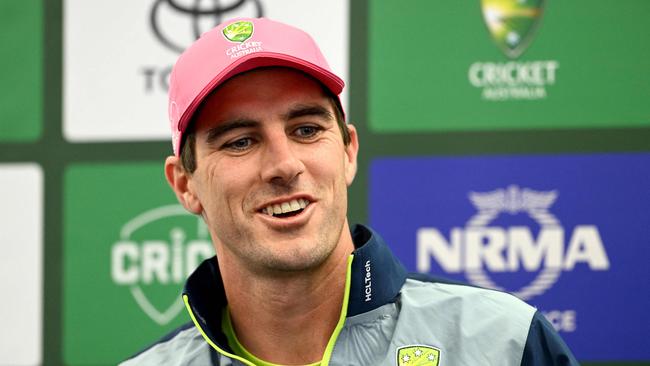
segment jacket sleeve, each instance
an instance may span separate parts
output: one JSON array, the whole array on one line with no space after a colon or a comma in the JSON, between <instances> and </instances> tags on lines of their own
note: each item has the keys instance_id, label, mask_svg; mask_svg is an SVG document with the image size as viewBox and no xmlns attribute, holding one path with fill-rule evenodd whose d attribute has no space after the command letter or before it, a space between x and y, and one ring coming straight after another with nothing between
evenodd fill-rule
<instances>
[{"instance_id":1,"label":"jacket sleeve","mask_svg":"<svg viewBox=\"0 0 650 366\"><path fill-rule=\"evenodd\" d=\"M540 312L536 311L531 323L521 363L522 366L579 366L578 362L566 344L552 326Z\"/></svg>"}]
</instances>

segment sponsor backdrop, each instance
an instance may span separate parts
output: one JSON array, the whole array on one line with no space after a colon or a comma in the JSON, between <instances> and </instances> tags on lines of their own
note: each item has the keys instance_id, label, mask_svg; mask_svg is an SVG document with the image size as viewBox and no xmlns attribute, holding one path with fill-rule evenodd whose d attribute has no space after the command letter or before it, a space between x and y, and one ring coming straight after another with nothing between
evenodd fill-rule
<instances>
[{"instance_id":1,"label":"sponsor backdrop","mask_svg":"<svg viewBox=\"0 0 650 366\"><path fill-rule=\"evenodd\" d=\"M350 192L350 220L370 223L380 232L409 269L512 292L542 310L585 365L650 365L645 311L650 305L649 286L650 188L650 24L646 20L650 5L646 0L548 2L541 0L399 1L239 0L209 1L175 0L104 1L94 0L8 0L0 2L0 31L2 92L0 126L0 287L4 296L0 310L0 365L114 365L188 319L177 296L188 273L213 251L203 222L181 209L163 178L162 162L171 151L166 113L167 76L176 57L189 42L221 20L235 16L267 16L307 29L321 45L332 66L348 82L344 103L361 136L360 168Z\"/></svg>"},{"instance_id":2,"label":"sponsor backdrop","mask_svg":"<svg viewBox=\"0 0 650 366\"><path fill-rule=\"evenodd\" d=\"M595 154L591 155L561 155L428 158L386 158L373 160L370 170L370 224L380 233L410 270L442 275L479 286L490 287L512 292L543 311L581 359L600 360L650 360L650 350L646 346L647 322L643 322L650 304L647 288L650 270L645 264L650 256L649 238L650 178L646 168L650 165L650 154ZM616 318L612 316L612 309L621 309ZM608 344L608 347L594 347L593 344Z\"/></svg>"},{"instance_id":3,"label":"sponsor backdrop","mask_svg":"<svg viewBox=\"0 0 650 366\"><path fill-rule=\"evenodd\" d=\"M177 202L161 175L160 164L135 162L127 164L70 165L66 170L64 178L64 234L63 309L64 358L68 363L80 365L115 362L116 350L130 350L135 345L144 345L160 337L161 328L177 326L187 321L180 292L184 279L201 261L214 255L205 225L199 218L186 212ZM112 316L104 316L108 308Z\"/></svg>"},{"instance_id":4,"label":"sponsor backdrop","mask_svg":"<svg viewBox=\"0 0 650 366\"><path fill-rule=\"evenodd\" d=\"M0 5L0 18L3 29L0 33L0 44L3 50L0 72L0 79L6 88L0 99L0 110L2 114L0 121L0 142L7 142L11 141L28 142L37 140L41 135L42 118L43 52L42 46L43 40L43 10L39 1L3 1Z\"/></svg>"},{"instance_id":5,"label":"sponsor backdrop","mask_svg":"<svg viewBox=\"0 0 650 366\"><path fill-rule=\"evenodd\" d=\"M470 2L443 0L432 2L419 2L418 6L405 6L397 1L375 1L370 8L369 60L369 127L378 132L551 128L641 126L649 126L650 104L643 102L650 98L648 27L645 20L649 6L645 0L619 2L612 0L602 0L597 5L584 1L548 2L541 0L483 0Z\"/></svg>"},{"instance_id":6,"label":"sponsor backdrop","mask_svg":"<svg viewBox=\"0 0 650 366\"><path fill-rule=\"evenodd\" d=\"M2 327L0 334L0 364L15 365L30 365L39 364L42 359L43 328L42 323L43 277L43 177L41 168L32 162L24 164L0 164L0 201L3 207L0 211L0 228L2 248L0 259L0 289L3 299L0 303L0 323Z\"/></svg>"}]
</instances>

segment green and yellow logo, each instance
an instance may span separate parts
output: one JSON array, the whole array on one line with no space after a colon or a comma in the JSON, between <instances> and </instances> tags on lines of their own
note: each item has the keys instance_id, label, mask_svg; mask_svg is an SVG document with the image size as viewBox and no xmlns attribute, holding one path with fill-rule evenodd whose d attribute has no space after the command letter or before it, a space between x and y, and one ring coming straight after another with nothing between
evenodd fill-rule
<instances>
[{"instance_id":1,"label":"green and yellow logo","mask_svg":"<svg viewBox=\"0 0 650 366\"><path fill-rule=\"evenodd\" d=\"M399 348L397 352L397 366L439 366L440 350L431 346L417 345L412 345Z\"/></svg>"},{"instance_id":2,"label":"green and yellow logo","mask_svg":"<svg viewBox=\"0 0 650 366\"><path fill-rule=\"evenodd\" d=\"M491 36L501 50L510 58L516 58L521 55L528 46L532 40L534 33L540 22L543 11L543 6L544 0L481 0L481 4L483 17Z\"/></svg>"},{"instance_id":3,"label":"green and yellow logo","mask_svg":"<svg viewBox=\"0 0 650 366\"><path fill-rule=\"evenodd\" d=\"M248 39L252 36L253 32L253 23L246 21L238 21L226 26L223 30L223 34L229 41L241 43Z\"/></svg>"}]
</instances>

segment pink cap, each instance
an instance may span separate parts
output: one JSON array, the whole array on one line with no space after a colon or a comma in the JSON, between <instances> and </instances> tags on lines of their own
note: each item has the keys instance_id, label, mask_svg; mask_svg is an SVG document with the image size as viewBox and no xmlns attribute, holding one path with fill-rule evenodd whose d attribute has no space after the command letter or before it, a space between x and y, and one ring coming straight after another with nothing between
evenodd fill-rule
<instances>
[{"instance_id":1,"label":"pink cap","mask_svg":"<svg viewBox=\"0 0 650 366\"><path fill-rule=\"evenodd\" d=\"M205 98L218 86L233 76L255 68L271 66L284 66L300 70L316 78L334 94L338 96L344 87L344 81L331 71L328 64L314 40L305 32L294 27L265 18L235 18L220 25L205 33L180 56L173 69L170 77L169 100L169 116L171 124L173 152L177 157L180 153L180 145L183 135L194 113Z\"/></svg>"}]
</instances>

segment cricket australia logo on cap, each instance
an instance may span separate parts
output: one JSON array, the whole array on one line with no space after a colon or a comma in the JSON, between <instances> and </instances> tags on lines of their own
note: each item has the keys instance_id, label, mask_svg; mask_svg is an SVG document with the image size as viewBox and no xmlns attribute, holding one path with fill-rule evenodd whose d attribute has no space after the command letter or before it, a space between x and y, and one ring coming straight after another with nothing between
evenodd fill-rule
<instances>
[{"instance_id":1,"label":"cricket australia logo on cap","mask_svg":"<svg viewBox=\"0 0 650 366\"><path fill-rule=\"evenodd\" d=\"M525 50L532 40L534 32L538 25L543 11L542 6L544 0L481 0L482 13L486 24L492 38L503 52L510 58L516 58Z\"/></svg>"},{"instance_id":2,"label":"cricket australia logo on cap","mask_svg":"<svg viewBox=\"0 0 650 366\"><path fill-rule=\"evenodd\" d=\"M254 30L253 23L248 21L238 21L226 26L223 30L223 34L226 39L237 44L226 49L226 55L232 60L252 53L259 52L263 50L261 41L248 40L252 37Z\"/></svg>"},{"instance_id":3,"label":"cricket australia logo on cap","mask_svg":"<svg viewBox=\"0 0 650 366\"><path fill-rule=\"evenodd\" d=\"M407 346L401 347L397 350L397 366L438 366L440 358L441 351L434 347L423 345L411 345Z\"/></svg>"},{"instance_id":4,"label":"cricket australia logo on cap","mask_svg":"<svg viewBox=\"0 0 650 366\"><path fill-rule=\"evenodd\" d=\"M244 21L238 21L226 26L223 30L223 34L225 38L232 42L242 43L251 37L253 33L254 28L252 22Z\"/></svg>"}]
</instances>

